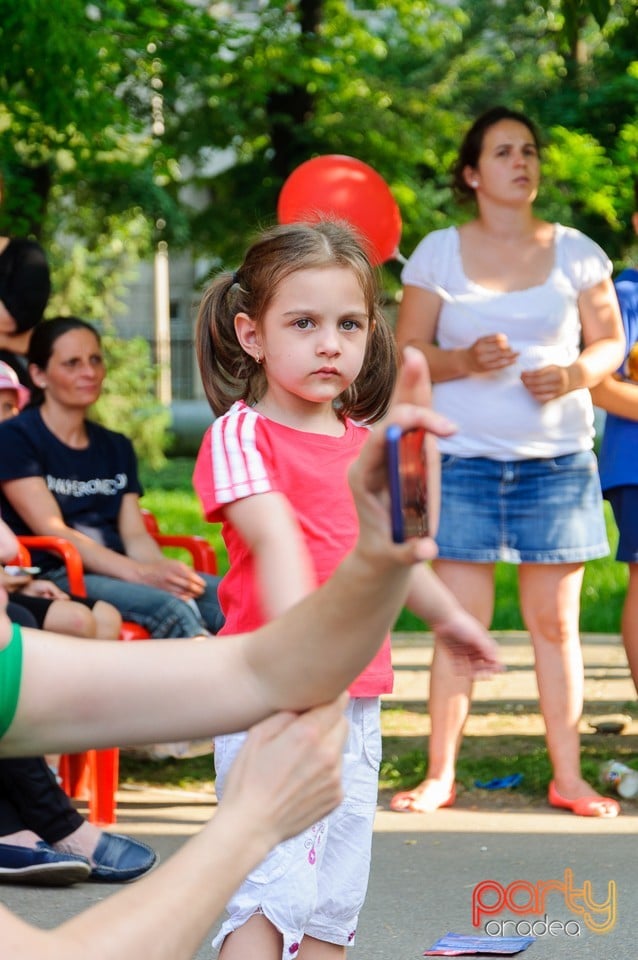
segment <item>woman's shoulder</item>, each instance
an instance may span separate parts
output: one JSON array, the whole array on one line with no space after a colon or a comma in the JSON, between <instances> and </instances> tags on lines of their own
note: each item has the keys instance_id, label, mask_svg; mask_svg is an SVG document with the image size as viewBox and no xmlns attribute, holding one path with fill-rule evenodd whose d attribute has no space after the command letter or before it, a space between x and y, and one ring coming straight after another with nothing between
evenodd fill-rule
<instances>
[{"instance_id":1,"label":"woman's shoulder","mask_svg":"<svg viewBox=\"0 0 638 960\"><path fill-rule=\"evenodd\" d=\"M269 421L251 406L242 400L238 400L227 410L215 418L206 430L203 440L204 445L213 446L219 449L237 445L242 446L247 445L254 446L260 436L267 428Z\"/></svg>"},{"instance_id":2,"label":"woman's shoulder","mask_svg":"<svg viewBox=\"0 0 638 960\"><path fill-rule=\"evenodd\" d=\"M578 290L592 286L611 275L613 267L609 258L603 249L591 238L576 228L557 223L554 225L556 241L556 253L557 265L561 267Z\"/></svg>"},{"instance_id":3,"label":"woman's shoulder","mask_svg":"<svg viewBox=\"0 0 638 960\"><path fill-rule=\"evenodd\" d=\"M413 256L417 251L430 248L435 249L439 249L450 246L453 247L458 243L458 228L454 225L449 226L431 231L423 237L416 247Z\"/></svg>"},{"instance_id":4,"label":"woman's shoulder","mask_svg":"<svg viewBox=\"0 0 638 960\"><path fill-rule=\"evenodd\" d=\"M569 226L556 222L554 228L557 247L565 249L574 255L589 255L593 253L598 253L606 258L607 256L597 242L577 228Z\"/></svg>"},{"instance_id":5,"label":"woman's shoulder","mask_svg":"<svg viewBox=\"0 0 638 960\"><path fill-rule=\"evenodd\" d=\"M402 272L402 280L403 284L428 285L428 281L434 280L441 282L442 274L447 270L447 266L458 251L458 230L456 226L450 226L432 231L424 236L417 246L405 265Z\"/></svg>"}]
</instances>

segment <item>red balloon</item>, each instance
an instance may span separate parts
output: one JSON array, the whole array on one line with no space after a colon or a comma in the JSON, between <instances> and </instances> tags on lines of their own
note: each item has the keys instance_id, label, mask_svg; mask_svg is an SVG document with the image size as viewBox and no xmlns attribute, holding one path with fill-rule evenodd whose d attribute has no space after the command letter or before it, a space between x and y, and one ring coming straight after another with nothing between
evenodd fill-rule
<instances>
[{"instance_id":1,"label":"red balloon","mask_svg":"<svg viewBox=\"0 0 638 960\"><path fill-rule=\"evenodd\" d=\"M284 183L278 199L277 212L279 222L284 224L302 221L315 222L328 214L344 219L357 229L369 246L368 252L375 266L397 255L402 226L400 211L385 181L373 168L359 160L345 155L323 155L303 163L293 171Z\"/></svg>"}]
</instances>

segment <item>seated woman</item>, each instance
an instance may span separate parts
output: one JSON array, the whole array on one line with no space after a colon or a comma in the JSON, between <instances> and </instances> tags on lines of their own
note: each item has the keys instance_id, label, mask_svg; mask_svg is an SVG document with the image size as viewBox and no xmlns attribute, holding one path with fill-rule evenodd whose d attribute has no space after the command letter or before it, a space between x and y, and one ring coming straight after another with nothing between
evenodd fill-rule
<instances>
[{"instance_id":1,"label":"seated woman","mask_svg":"<svg viewBox=\"0 0 638 960\"><path fill-rule=\"evenodd\" d=\"M3 518L16 534L58 535L74 543L84 561L87 595L114 605L125 619L139 623L155 637L183 637L217 631L224 621L217 600L218 577L198 574L185 563L165 556L147 531L139 505L142 488L138 478L136 455L128 438L87 419L88 409L99 397L105 373L99 337L92 325L74 317L60 317L40 323L34 330L28 352L29 372L34 385L31 402L18 416L0 424L0 445L4 453L0 464L0 505ZM69 588L65 571L50 553L33 553L34 560L61 589Z\"/></svg>"},{"instance_id":2,"label":"seated woman","mask_svg":"<svg viewBox=\"0 0 638 960\"><path fill-rule=\"evenodd\" d=\"M0 583L6 590L14 604L27 609L34 618L33 627L88 638L117 639L121 628L121 617L115 607L100 600L71 596L63 591L54 583L45 579L35 579L30 575L10 575L0 566ZM15 371L7 364L0 360L0 423L15 416L29 402L29 391L21 384Z\"/></svg>"}]
</instances>

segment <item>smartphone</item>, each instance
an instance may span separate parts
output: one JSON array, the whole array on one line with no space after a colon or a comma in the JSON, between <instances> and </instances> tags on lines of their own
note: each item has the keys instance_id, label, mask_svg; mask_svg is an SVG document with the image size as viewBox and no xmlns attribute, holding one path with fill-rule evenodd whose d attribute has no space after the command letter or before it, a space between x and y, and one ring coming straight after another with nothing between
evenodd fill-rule
<instances>
[{"instance_id":1,"label":"smartphone","mask_svg":"<svg viewBox=\"0 0 638 960\"><path fill-rule=\"evenodd\" d=\"M390 425L386 431L387 461L391 508L392 537L394 542L401 543L411 537L422 537L428 534L427 466L425 448L425 429L417 428L405 431L396 425Z\"/></svg>"},{"instance_id":2,"label":"smartphone","mask_svg":"<svg viewBox=\"0 0 638 960\"><path fill-rule=\"evenodd\" d=\"M33 576L39 574L41 571L41 567L31 566L7 565L3 567L5 573L11 576Z\"/></svg>"}]
</instances>

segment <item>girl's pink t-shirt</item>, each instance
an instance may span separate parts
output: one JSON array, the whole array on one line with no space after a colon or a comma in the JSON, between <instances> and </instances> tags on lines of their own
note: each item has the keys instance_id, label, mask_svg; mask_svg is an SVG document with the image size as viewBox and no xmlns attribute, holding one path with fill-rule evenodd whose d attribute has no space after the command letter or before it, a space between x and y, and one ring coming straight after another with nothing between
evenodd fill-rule
<instances>
[{"instance_id":1,"label":"girl's pink t-shirt","mask_svg":"<svg viewBox=\"0 0 638 960\"><path fill-rule=\"evenodd\" d=\"M344 436L336 437L300 431L269 420L242 402L237 402L225 415L215 420L204 436L195 467L193 481L208 521L223 523L222 532L229 556L230 566L219 587L219 599L227 622L220 633L243 633L262 625L267 619L262 607L253 558L238 532L224 518L224 506L239 499L268 492L278 492L286 496L295 512L315 569L317 584L324 582L353 547L358 533L358 519L347 479L347 471L368 436L368 429L347 420ZM393 683L390 638L386 638L379 652L350 688L351 696L370 697L391 692Z\"/></svg>"}]
</instances>

